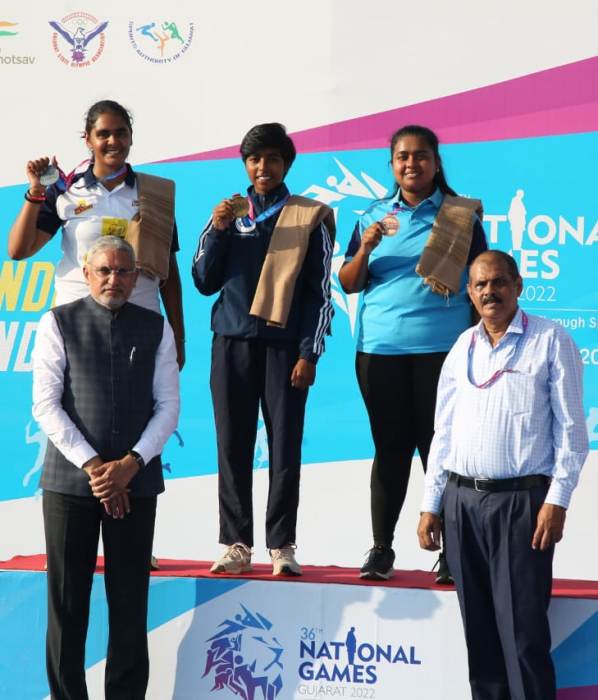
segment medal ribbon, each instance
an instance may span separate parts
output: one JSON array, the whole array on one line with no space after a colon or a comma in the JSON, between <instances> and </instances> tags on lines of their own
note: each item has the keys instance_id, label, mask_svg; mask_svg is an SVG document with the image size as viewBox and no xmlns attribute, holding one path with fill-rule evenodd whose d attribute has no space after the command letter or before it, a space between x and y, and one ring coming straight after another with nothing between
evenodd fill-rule
<instances>
[{"instance_id":1,"label":"medal ribbon","mask_svg":"<svg viewBox=\"0 0 598 700\"><path fill-rule=\"evenodd\" d=\"M476 341L476 334L475 330L472 334L468 351L468 361L467 372L469 382L479 389L485 389L493 385L503 374L510 373L515 373L518 371L508 367L495 371L490 378L478 385L472 378L472 362L474 349ZM528 317L522 310L522 321L523 331L516 340L511 361L513 364L519 349L519 345L521 340L525 334L528 324Z\"/></svg>"},{"instance_id":2,"label":"medal ribbon","mask_svg":"<svg viewBox=\"0 0 598 700\"><path fill-rule=\"evenodd\" d=\"M247 219L251 222L259 223L269 218L282 209L290 197L290 193L271 206L256 217L252 200L249 196L248 198L249 206L249 213L247 217L243 217L243 219Z\"/></svg>"},{"instance_id":3,"label":"medal ribbon","mask_svg":"<svg viewBox=\"0 0 598 700\"><path fill-rule=\"evenodd\" d=\"M57 168L60 178L65 187L65 191L69 189L79 168L83 165L91 163L91 159L84 159L67 175L58 165ZM99 178L95 178L100 182L106 182L117 178L123 175L127 170L127 164L125 163L118 171L109 175Z\"/></svg>"}]
</instances>

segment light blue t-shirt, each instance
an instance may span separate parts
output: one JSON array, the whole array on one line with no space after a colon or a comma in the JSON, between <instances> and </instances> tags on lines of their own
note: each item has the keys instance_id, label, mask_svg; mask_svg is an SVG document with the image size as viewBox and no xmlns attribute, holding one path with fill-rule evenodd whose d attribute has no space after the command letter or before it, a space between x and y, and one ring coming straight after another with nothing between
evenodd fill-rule
<instances>
[{"instance_id":1,"label":"light blue t-shirt","mask_svg":"<svg viewBox=\"0 0 598 700\"><path fill-rule=\"evenodd\" d=\"M392 198L376 202L360 217L348 246L345 256L349 261L359 249L362 233L371 225L393 211L393 205L399 207L395 214L399 222L399 230L394 236L383 236L381 243L371 252L368 265L368 278L359 315L357 349L365 353L388 355L416 354L448 351L462 331L471 325L471 309L466 290L466 270L463 274L461 288L458 294L451 294L448 299L431 291L415 270L444 196L437 188L432 195L412 209L400 199L400 191ZM487 248L481 223L476 220L470 253L470 259Z\"/></svg>"}]
</instances>

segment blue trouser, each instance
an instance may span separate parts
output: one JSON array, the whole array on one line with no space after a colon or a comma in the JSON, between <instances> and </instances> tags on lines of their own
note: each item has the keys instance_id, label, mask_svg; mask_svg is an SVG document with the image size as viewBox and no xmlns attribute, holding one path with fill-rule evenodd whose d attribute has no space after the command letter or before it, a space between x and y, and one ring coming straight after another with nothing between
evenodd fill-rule
<instances>
[{"instance_id":1,"label":"blue trouser","mask_svg":"<svg viewBox=\"0 0 598 700\"><path fill-rule=\"evenodd\" d=\"M465 631L468 654L470 682L473 700L556 700L555 672L550 653L551 642L547 611L551 596L553 547L543 552L532 549L531 543L539 509L544 502L548 485L507 492L480 492L448 481L444 496L444 516L447 560L456 585Z\"/></svg>"}]
</instances>

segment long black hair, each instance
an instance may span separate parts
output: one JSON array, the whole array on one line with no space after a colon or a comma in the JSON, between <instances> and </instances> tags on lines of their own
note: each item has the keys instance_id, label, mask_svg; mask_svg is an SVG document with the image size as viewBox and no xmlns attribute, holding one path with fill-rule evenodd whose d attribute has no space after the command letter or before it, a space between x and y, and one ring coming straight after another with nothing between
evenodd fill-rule
<instances>
[{"instance_id":1,"label":"long black hair","mask_svg":"<svg viewBox=\"0 0 598 700\"><path fill-rule=\"evenodd\" d=\"M390 146L390 154L391 164L393 158L394 150L398 141L402 138L408 136L415 136L423 139L433 152L436 158L438 165L438 169L434 177L434 183L442 193L457 196L457 193L449 186L445 176L439 151L439 141L437 135L430 129L424 126L418 125L406 125L397 130L391 137ZM394 197L399 189L398 183L395 183L394 191L389 198Z\"/></svg>"}]
</instances>

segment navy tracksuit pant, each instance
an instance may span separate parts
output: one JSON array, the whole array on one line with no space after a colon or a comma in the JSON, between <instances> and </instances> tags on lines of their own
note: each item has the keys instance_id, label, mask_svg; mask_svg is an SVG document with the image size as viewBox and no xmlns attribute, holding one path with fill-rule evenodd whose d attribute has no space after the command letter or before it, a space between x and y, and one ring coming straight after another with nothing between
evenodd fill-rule
<instances>
[{"instance_id":1,"label":"navy tracksuit pant","mask_svg":"<svg viewBox=\"0 0 598 700\"><path fill-rule=\"evenodd\" d=\"M299 357L298 343L254 338L244 339L216 335L213 340L210 384L214 408L218 448L219 482L220 543L229 545L239 542L251 547L253 543L252 479L259 407L261 406L268 438L269 460L269 486L266 517L266 545L271 549L295 543L305 405L308 391L292 388L291 372Z\"/></svg>"}]
</instances>

